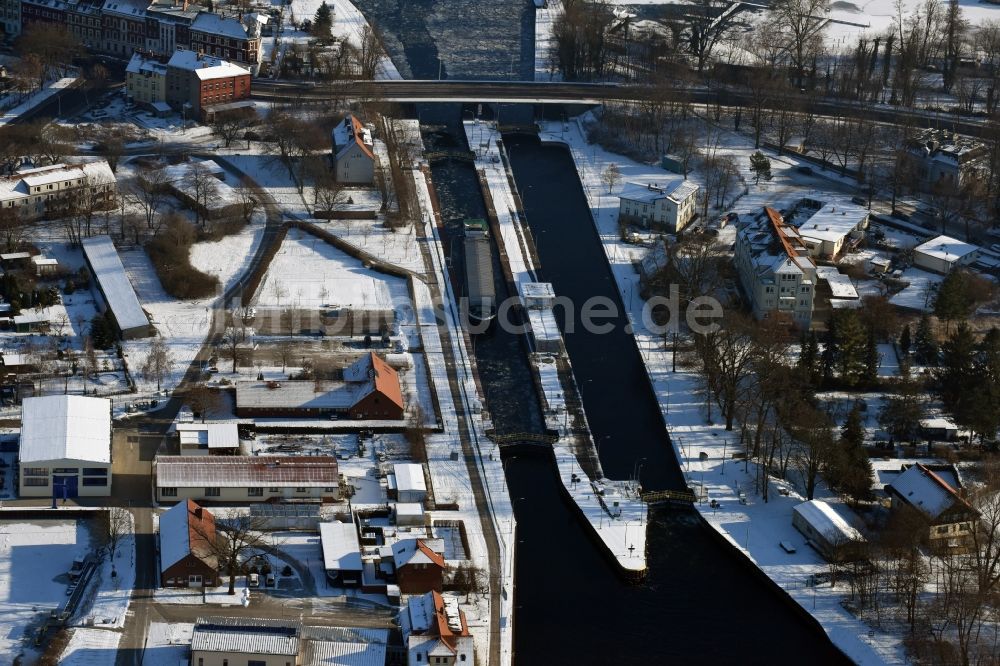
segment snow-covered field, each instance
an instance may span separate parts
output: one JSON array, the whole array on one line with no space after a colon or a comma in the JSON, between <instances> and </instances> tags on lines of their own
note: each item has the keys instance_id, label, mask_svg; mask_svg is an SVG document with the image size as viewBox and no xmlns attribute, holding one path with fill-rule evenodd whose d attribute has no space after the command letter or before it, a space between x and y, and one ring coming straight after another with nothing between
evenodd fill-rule
<instances>
[{"instance_id":1,"label":"snow-covered field","mask_svg":"<svg viewBox=\"0 0 1000 666\"><path fill-rule=\"evenodd\" d=\"M0 632L0 663L12 664L26 646L27 631L37 625L43 615L57 609L66 601L67 575L75 558L85 556L91 552L91 536L85 521L69 519L24 522L0 522L0 618L3 618L4 631Z\"/></svg>"},{"instance_id":2,"label":"snow-covered field","mask_svg":"<svg viewBox=\"0 0 1000 666\"><path fill-rule=\"evenodd\" d=\"M96 629L77 628L72 630L71 638L59 659L59 665L64 666L115 666L118 646L121 636L119 632Z\"/></svg>"}]
</instances>

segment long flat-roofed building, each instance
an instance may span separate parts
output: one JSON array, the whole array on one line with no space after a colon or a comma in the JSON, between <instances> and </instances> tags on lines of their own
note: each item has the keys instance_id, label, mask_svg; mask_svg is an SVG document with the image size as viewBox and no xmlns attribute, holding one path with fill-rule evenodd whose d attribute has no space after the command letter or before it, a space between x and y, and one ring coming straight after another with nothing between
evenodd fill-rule
<instances>
[{"instance_id":1,"label":"long flat-roofed building","mask_svg":"<svg viewBox=\"0 0 1000 666\"><path fill-rule=\"evenodd\" d=\"M191 665L202 666L298 666L302 628L299 622L273 619L212 617L198 618L193 630L191 646Z\"/></svg>"},{"instance_id":2,"label":"long flat-roofed building","mask_svg":"<svg viewBox=\"0 0 1000 666\"><path fill-rule=\"evenodd\" d=\"M816 265L805 242L798 229L786 224L781 214L772 208L766 206L762 214L741 224L736 240L735 261L741 285L756 318L760 319L777 314L787 316L799 327L808 328L811 324L816 281Z\"/></svg>"},{"instance_id":3,"label":"long flat-roofed building","mask_svg":"<svg viewBox=\"0 0 1000 666\"><path fill-rule=\"evenodd\" d=\"M110 495L112 478L111 439L111 400L70 394L27 398L22 405L20 445L19 449L20 481L19 493L23 497L45 497L70 498L78 496L102 497Z\"/></svg>"},{"instance_id":4,"label":"long flat-roofed building","mask_svg":"<svg viewBox=\"0 0 1000 666\"><path fill-rule=\"evenodd\" d=\"M81 244L87 264L94 278L95 283L112 315L119 333L123 339L132 339L146 337L155 334L155 329L150 323L128 278L127 274L110 236L102 235L84 239Z\"/></svg>"},{"instance_id":5,"label":"long flat-roofed building","mask_svg":"<svg viewBox=\"0 0 1000 666\"><path fill-rule=\"evenodd\" d=\"M225 502L258 502L288 500L312 500L333 501L339 498L339 472L336 458L327 456L157 456L155 463L156 496L158 501L167 502L187 500Z\"/></svg>"}]
</instances>

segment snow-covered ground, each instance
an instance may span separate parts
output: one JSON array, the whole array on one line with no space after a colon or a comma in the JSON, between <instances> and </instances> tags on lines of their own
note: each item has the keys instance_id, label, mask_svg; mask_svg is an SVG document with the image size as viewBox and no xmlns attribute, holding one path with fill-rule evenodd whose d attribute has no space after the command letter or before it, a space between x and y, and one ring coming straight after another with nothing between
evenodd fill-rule
<instances>
[{"instance_id":1,"label":"snow-covered ground","mask_svg":"<svg viewBox=\"0 0 1000 666\"><path fill-rule=\"evenodd\" d=\"M152 622L149 627L147 642L144 650L142 663L146 666L179 666L188 663L188 659L194 627L193 623L180 623Z\"/></svg>"},{"instance_id":2,"label":"snow-covered ground","mask_svg":"<svg viewBox=\"0 0 1000 666\"><path fill-rule=\"evenodd\" d=\"M64 666L115 666L118 646L122 633L97 629L78 628L71 630L71 637L59 659L59 665Z\"/></svg>"},{"instance_id":3,"label":"snow-covered ground","mask_svg":"<svg viewBox=\"0 0 1000 666\"><path fill-rule=\"evenodd\" d=\"M535 7L535 57L534 80L539 81L557 81L562 80L562 75L557 69L555 63L555 51L557 47L554 35L554 24L564 11L561 0L547 0L545 7Z\"/></svg>"},{"instance_id":4,"label":"snow-covered ground","mask_svg":"<svg viewBox=\"0 0 1000 666\"><path fill-rule=\"evenodd\" d=\"M671 433L671 440L690 486L703 489L704 502L696 506L707 522L818 620L833 642L857 664L904 663L902 637L877 631L848 613L840 604L848 589L842 584L835 587L808 587L809 576L828 571L827 563L805 543L805 538L791 525L792 507L804 499L791 484L772 482L771 500L765 503L751 491L754 473L733 459L726 461L723 454L736 452L732 434L719 425L706 425L697 374L679 365L677 373L671 372L671 351L662 347L662 336L650 333L643 322L642 311L644 304L638 290L640 281L632 263L645 251L620 242L617 231L617 198L605 195L606 187L599 177L608 163L615 162L628 179L632 174L656 171L587 144L577 123L547 123L542 125L542 139L567 144L575 161L612 269L626 304L630 303L629 316L654 389ZM786 553L778 544L786 540L796 546L796 554ZM846 507L830 497L841 513L850 515ZM770 199L774 192L757 196ZM796 188L789 183L789 195ZM829 493L821 488L820 496Z\"/></svg>"},{"instance_id":5,"label":"snow-covered ground","mask_svg":"<svg viewBox=\"0 0 1000 666\"><path fill-rule=\"evenodd\" d=\"M60 519L25 522L4 521L0 526L0 615L3 619L4 631L0 633L0 662L10 665L27 646L27 631L39 624L42 616L59 608L66 600L68 574L75 558L85 556L92 552L91 536L85 520Z\"/></svg>"},{"instance_id":6,"label":"snow-covered ground","mask_svg":"<svg viewBox=\"0 0 1000 666\"><path fill-rule=\"evenodd\" d=\"M360 48L367 22L363 14L348 0L326 0L334 14L334 22L331 31L333 37L345 40L356 48ZM324 0L292 0L289 8L290 14L289 18L297 25L306 20L311 21ZM386 56L381 60L376 78L381 79L401 79L402 77L390 58ZM309 40L310 36L299 31L293 30L288 26L281 41L303 43ZM273 38L264 38L265 43L273 44Z\"/></svg>"}]
</instances>

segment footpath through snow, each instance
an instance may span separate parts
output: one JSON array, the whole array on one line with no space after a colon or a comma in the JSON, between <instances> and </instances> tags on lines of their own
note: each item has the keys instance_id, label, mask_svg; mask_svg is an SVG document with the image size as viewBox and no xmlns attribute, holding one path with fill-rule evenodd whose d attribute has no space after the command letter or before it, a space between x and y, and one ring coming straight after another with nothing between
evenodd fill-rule
<instances>
[{"instance_id":1,"label":"footpath through snow","mask_svg":"<svg viewBox=\"0 0 1000 666\"><path fill-rule=\"evenodd\" d=\"M617 234L617 206L604 201L608 196L600 175L611 161L628 174L657 170L589 145L578 123L542 123L541 140L566 146L570 150L610 264L629 313L636 340L669 431L671 441L690 488L699 489L702 501L695 506L704 520L806 610L816 618L835 645L857 664L887 664L906 663L901 637L877 631L845 610L841 604L847 592L846 586L809 585L815 575L828 573L828 566L792 525L792 507L805 500L791 485L772 482L769 502L764 502L752 492L754 471L730 456L736 451L738 437L721 426L707 423L697 375L679 364L675 373L671 351L663 347L662 336L649 331L642 318L644 303L639 293L639 277L634 267L638 249L622 242ZM795 554L786 553L778 544L785 540L796 547ZM836 497L819 497L837 505Z\"/></svg>"}]
</instances>

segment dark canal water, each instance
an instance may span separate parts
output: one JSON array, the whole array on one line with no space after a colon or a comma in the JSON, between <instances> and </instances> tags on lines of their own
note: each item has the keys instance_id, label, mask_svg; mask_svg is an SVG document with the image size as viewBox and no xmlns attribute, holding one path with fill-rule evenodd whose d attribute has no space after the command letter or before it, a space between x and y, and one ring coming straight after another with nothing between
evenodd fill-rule
<instances>
[{"instance_id":1,"label":"dark canal water","mask_svg":"<svg viewBox=\"0 0 1000 666\"><path fill-rule=\"evenodd\" d=\"M846 663L820 630L750 568L742 557L719 542L692 511L652 510L648 528L648 576L640 586L624 582L596 544L575 507L564 498L550 456L520 453L506 457L507 478L518 522L516 577L515 655L517 664L813 664ZM371 0L359 6L380 25L394 59L408 78L437 78L439 56L450 78L507 78L511 62L529 76L534 41L528 0L419 0L415 2ZM638 460L645 458L641 479L647 488L681 487L682 477L666 438L658 407L644 377L637 349L620 322L613 334L594 336L578 331L565 339L605 471L611 478L628 478ZM530 225L538 241L543 280L553 281L556 291L578 303L601 294L621 305L569 153L560 147L544 147L533 137L505 138ZM498 432L541 432L543 421L521 338L497 329L476 339L474 349L489 408ZM450 236L457 236L462 219L486 215L474 167L463 162L435 162L432 173ZM417 110L424 124L438 126L423 135L430 150L465 146L458 107L422 107ZM508 295L494 255L498 299Z\"/></svg>"}]
</instances>

